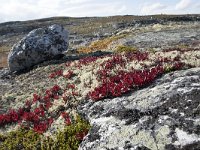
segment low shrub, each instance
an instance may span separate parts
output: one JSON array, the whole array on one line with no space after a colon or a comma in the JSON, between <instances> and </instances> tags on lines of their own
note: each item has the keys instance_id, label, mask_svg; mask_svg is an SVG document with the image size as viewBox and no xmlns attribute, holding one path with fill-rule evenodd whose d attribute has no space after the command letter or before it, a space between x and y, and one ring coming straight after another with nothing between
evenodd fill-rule
<instances>
[{"instance_id":1,"label":"low shrub","mask_svg":"<svg viewBox=\"0 0 200 150\"><path fill-rule=\"evenodd\" d=\"M138 51L138 48L130 46L121 45L117 47L115 51L118 53L125 52L134 52Z\"/></svg>"},{"instance_id":2,"label":"low shrub","mask_svg":"<svg viewBox=\"0 0 200 150\"><path fill-rule=\"evenodd\" d=\"M108 47L112 42L117 40L126 36L127 35L121 34L123 35L119 35L110 37L100 40L92 42L89 46L85 47L80 47L78 50L79 53L88 53L98 51L107 49Z\"/></svg>"},{"instance_id":3,"label":"low shrub","mask_svg":"<svg viewBox=\"0 0 200 150\"><path fill-rule=\"evenodd\" d=\"M80 143L86 135L87 134L90 127L89 123L77 116L75 122L71 124L66 126L63 131L59 131L56 135L54 140L52 137L47 137L34 131L35 130L24 128L20 128L19 130L10 132L5 135L0 135L0 149L5 150L23 150L21 149L28 150L33 149L42 150L58 150L56 149L63 150L77 150Z\"/></svg>"}]
</instances>

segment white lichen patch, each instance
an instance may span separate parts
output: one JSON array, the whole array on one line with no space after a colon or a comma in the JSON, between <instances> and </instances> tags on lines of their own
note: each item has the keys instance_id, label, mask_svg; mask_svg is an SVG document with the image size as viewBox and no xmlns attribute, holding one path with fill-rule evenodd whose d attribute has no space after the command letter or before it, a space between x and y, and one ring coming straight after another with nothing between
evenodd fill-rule
<instances>
[{"instance_id":1,"label":"white lichen patch","mask_svg":"<svg viewBox=\"0 0 200 150\"><path fill-rule=\"evenodd\" d=\"M20 127L18 124L13 124L9 125L4 126L6 127L0 128L0 134L3 135L8 133L9 132L18 130Z\"/></svg>"},{"instance_id":2,"label":"white lichen patch","mask_svg":"<svg viewBox=\"0 0 200 150\"><path fill-rule=\"evenodd\" d=\"M60 106L65 106L65 104L64 99L63 101L60 97L60 99L54 100L52 103L52 107L50 107L48 111L51 112L56 111L59 107Z\"/></svg>"},{"instance_id":3,"label":"white lichen patch","mask_svg":"<svg viewBox=\"0 0 200 150\"><path fill-rule=\"evenodd\" d=\"M199 124L200 126L200 118L194 120L194 125L198 126ZM200 107L200 106L199 105L199 107Z\"/></svg>"},{"instance_id":4,"label":"white lichen patch","mask_svg":"<svg viewBox=\"0 0 200 150\"><path fill-rule=\"evenodd\" d=\"M76 93L77 91L80 95L76 98L80 100L85 98L90 91L94 90L94 88L100 86L101 82L97 80L98 76L98 70L102 69L101 66L102 63L112 58L112 56L105 56L107 57L99 58L95 61L86 65L83 65L79 67L77 67L79 61L73 61L67 68L64 64L47 66L39 68L37 68L33 71L32 71L30 76L26 75L17 77L16 79L21 79L18 82L23 85L24 83L24 90L21 91L21 93L15 95L16 100L13 104L9 105L12 106L17 109L17 108L22 107L26 99L32 99L32 94L35 93L44 93L46 89L52 88L55 84L58 84L62 89L66 89L66 85L71 84L75 84L76 88ZM121 70L128 71L132 69L132 68L137 69L143 69L145 65L145 67L151 67L155 65L155 60L162 57L167 58L173 60L175 57L180 56L180 61L185 63L188 64L196 66L200 66L200 59L198 59L200 56L200 51L190 51L181 53L175 50L173 51L167 52L163 52L161 51L153 53L149 53L149 60L141 61L135 61L137 60L130 61L126 61L126 62L125 66L121 67L122 66L118 65L113 69L109 71L111 75L115 75L116 70ZM63 74L67 74L69 70L73 71L74 74L72 78L68 79L65 78L61 76L62 77L58 77L55 79L48 79L48 73L50 74L53 70L57 70L56 67L58 67L63 69ZM36 79L32 80L29 79L34 78L35 78L34 72L44 72L43 70L47 71L47 75L45 80L44 78L44 81L35 82L38 81ZM169 68L172 66L168 65L164 65L165 68ZM122 53L122 57L125 61L127 59L126 58ZM26 98L22 98L21 95L26 95ZM26 83L30 83L29 84L28 88L26 87ZM143 105L141 100L139 105ZM21 81L24 80L23 84ZM26 91L25 93L22 91ZM4 97L1 98L4 99Z\"/></svg>"},{"instance_id":5,"label":"white lichen patch","mask_svg":"<svg viewBox=\"0 0 200 150\"><path fill-rule=\"evenodd\" d=\"M176 128L175 133L176 131L176 135L178 139L179 140L174 143L177 145L184 146L185 145L192 144L192 143L200 141L200 136L195 134L190 134L178 128Z\"/></svg>"},{"instance_id":6,"label":"white lichen patch","mask_svg":"<svg viewBox=\"0 0 200 150\"><path fill-rule=\"evenodd\" d=\"M160 51L155 53L150 53L149 55L149 59L154 62L156 60L159 58L167 58L171 60L172 60L179 55L180 55L180 52L175 50L174 51L164 52Z\"/></svg>"},{"instance_id":7,"label":"white lichen patch","mask_svg":"<svg viewBox=\"0 0 200 150\"><path fill-rule=\"evenodd\" d=\"M144 67L137 61L133 61L135 60L132 61L126 65L127 67L127 69L129 69L133 68L137 70L142 69Z\"/></svg>"},{"instance_id":8,"label":"white lichen patch","mask_svg":"<svg viewBox=\"0 0 200 150\"><path fill-rule=\"evenodd\" d=\"M163 27L163 25L159 24L155 24L152 26L152 30L153 29L156 31L161 31Z\"/></svg>"},{"instance_id":9,"label":"white lichen patch","mask_svg":"<svg viewBox=\"0 0 200 150\"><path fill-rule=\"evenodd\" d=\"M48 130L43 134L47 136L56 137L54 135L59 131L63 131L66 125L65 122L64 118L60 115L51 125L48 129Z\"/></svg>"},{"instance_id":10,"label":"white lichen patch","mask_svg":"<svg viewBox=\"0 0 200 150\"><path fill-rule=\"evenodd\" d=\"M161 89L163 89L163 87L164 86L160 85L155 86L157 87L151 88L150 92L149 90L147 91L146 89L142 90L139 91L132 96L135 96L130 98L131 104L132 102L134 106L135 105L137 109L141 110L145 110L151 108L158 107L156 106L160 106L166 101L161 101L160 96L161 95L165 93L163 92L167 92L165 91L162 92L164 93L160 93ZM137 101L133 101L133 99L137 99ZM145 90L145 92L143 91Z\"/></svg>"},{"instance_id":11,"label":"white lichen patch","mask_svg":"<svg viewBox=\"0 0 200 150\"><path fill-rule=\"evenodd\" d=\"M102 118L93 119L91 120L91 124L97 124L102 125L106 125L107 123L112 121L116 119L113 117L100 117Z\"/></svg>"},{"instance_id":12,"label":"white lichen patch","mask_svg":"<svg viewBox=\"0 0 200 150\"><path fill-rule=\"evenodd\" d=\"M163 126L159 128L153 133L149 130L141 130L139 131L132 125L128 126L123 126L119 129L121 130L115 130L108 138L106 147L111 148L123 146L125 142L126 141L130 141L130 143L134 145L139 144L143 145L152 150L158 150L156 149L163 150L165 149L165 145L169 144L171 142L171 138L168 138L168 133L169 135L170 130L168 126ZM155 134L155 137L153 137L153 134Z\"/></svg>"},{"instance_id":13,"label":"white lichen patch","mask_svg":"<svg viewBox=\"0 0 200 150\"><path fill-rule=\"evenodd\" d=\"M188 51L190 52L185 52L184 55L181 55L181 61L187 64L189 64L193 66L197 66L196 67L200 66L200 51Z\"/></svg>"},{"instance_id":14,"label":"white lichen patch","mask_svg":"<svg viewBox=\"0 0 200 150\"><path fill-rule=\"evenodd\" d=\"M104 69L101 65L106 61L113 58L112 54L111 56L105 56L85 65L79 64L79 60L72 62L70 66L65 66L64 63L60 65L51 65L51 67L42 67L38 68L33 71L28 75L22 75L16 78L18 84L23 87L21 91L20 90L15 94L8 94L1 97L4 99L9 96L15 98L15 101L11 102L7 102L7 106L17 109L24 106L24 104L27 99L32 100L33 98L33 93L40 94L38 95L44 96L46 90L51 88L57 84L62 88L61 93L71 97L66 103L60 95L59 99L55 100L51 99L53 103L52 107L47 112L52 112L57 110L59 106L66 106L68 103L77 105L81 100L85 100L89 92L93 91L97 87L103 82L99 81L99 76L98 71ZM125 65L117 64L114 65L113 69L109 70L109 75L116 75L118 70L121 70L129 72L133 69L137 69L136 70L145 68L149 69L157 65L155 61L159 58L167 58L172 60L178 56L180 56L180 61L194 66L200 66L200 51L196 51L180 52L175 50L168 52L163 52L161 51L153 53L149 53L148 59L143 61L131 60L133 61L128 61L124 54L122 54L122 59L125 60ZM137 91L131 98L129 102L135 106L138 110L142 110L151 109L159 106L166 102L159 97L167 93L168 88L173 89L178 83L182 82L183 77L181 77L171 82L170 87L165 87L164 84L156 86L149 91L145 89ZM163 149L164 143L168 143L169 138L166 138L169 130L168 127L159 128L156 132L156 142L152 137L151 133L148 131L140 131L137 136L135 133L136 131L135 126L130 130L125 127L121 130L117 130L117 126L112 126L110 125L107 133L107 136L113 135L120 136L120 138L125 139L127 135L131 135L135 138L140 139L134 143L141 142L141 144L147 143L147 147L154 149L159 146L159 149ZM57 120L57 117L46 134L50 134L53 130L62 129L64 126L64 121L60 116ZM58 69L63 70L63 75L67 75L69 71L73 71L73 76L69 78L66 78L62 76L57 77L52 79L48 78L49 74ZM110 122L116 122L116 119L112 118L102 118L91 121L92 123L103 124L103 126ZM68 89L67 86L69 84L75 84L75 89ZM111 144L117 144L123 141L111 141L114 139L110 139ZM190 91L185 88L181 89L180 88L176 91L183 93L185 90ZM32 111L40 105L32 105ZM72 92L76 92L78 96L74 97L72 96ZM166 67L172 67L171 63L163 66ZM46 70L46 74L40 77L40 74L44 73ZM191 78L193 80L200 80L195 78ZM137 97L137 101L132 97ZM35 74L39 74L39 76L35 76ZM125 106L128 108L133 106ZM189 80L190 78L183 78ZM36 78L41 78L39 80Z\"/></svg>"},{"instance_id":15,"label":"white lichen patch","mask_svg":"<svg viewBox=\"0 0 200 150\"><path fill-rule=\"evenodd\" d=\"M6 95L2 96L3 101L4 99L4 107L8 107L6 109L8 110L10 108L14 109L18 109L23 107L26 100L31 97L29 93L25 93L24 95L20 94L21 95L13 94L4 94Z\"/></svg>"},{"instance_id":16,"label":"white lichen patch","mask_svg":"<svg viewBox=\"0 0 200 150\"><path fill-rule=\"evenodd\" d=\"M155 131L156 133L156 137L155 135L156 140L156 144L159 150L165 149L165 145L169 144L169 142L170 144L172 140L170 136L169 137L170 131L171 131L167 125L163 125L165 126L162 126Z\"/></svg>"}]
</instances>

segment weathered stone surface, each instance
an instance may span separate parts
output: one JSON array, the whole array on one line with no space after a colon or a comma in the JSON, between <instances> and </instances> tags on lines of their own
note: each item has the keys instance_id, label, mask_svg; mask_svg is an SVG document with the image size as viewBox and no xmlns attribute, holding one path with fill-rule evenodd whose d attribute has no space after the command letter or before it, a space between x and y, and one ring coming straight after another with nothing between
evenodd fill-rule
<instances>
[{"instance_id":1,"label":"weathered stone surface","mask_svg":"<svg viewBox=\"0 0 200 150\"><path fill-rule=\"evenodd\" d=\"M10 71L20 71L24 69L26 69L43 61L48 60L54 58L60 54L62 54L62 52L67 50L68 46L68 32L61 26L57 25L53 25L46 28L42 28L36 29L32 31L20 41L15 45L13 47L9 55L8 56L8 63Z\"/></svg>"},{"instance_id":2,"label":"weathered stone surface","mask_svg":"<svg viewBox=\"0 0 200 150\"><path fill-rule=\"evenodd\" d=\"M159 49L163 49L172 48L185 45L195 47L199 47L200 35L200 28L180 28L178 27L175 29L172 28L167 30L165 29L160 29L164 27L164 26L160 24L158 24L151 27L155 30L152 32L153 31L149 31L142 33L137 33L136 35L132 34L129 35L131 36L128 36L119 40L115 43L113 43L113 45L118 44L132 46L136 47L140 49L147 50L151 48ZM116 34L124 34L133 32L134 33L137 28L128 28L130 29L126 29L122 30L118 33Z\"/></svg>"},{"instance_id":3,"label":"weathered stone surface","mask_svg":"<svg viewBox=\"0 0 200 150\"><path fill-rule=\"evenodd\" d=\"M134 149L169 150L174 150L178 149L185 150L187 149L194 150L200 149L200 68L193 68L193 69L178 71L167 74L158 79L151 85L125 96L112 99L104 99L106 100L96 102L88 101L79 106L78 111L90 121L92 128L78 149L82 150L95 150L99 149L104 150L112 150L110 149L119 150L125 149L127 150Z\"/></svg>"}]
</instances>

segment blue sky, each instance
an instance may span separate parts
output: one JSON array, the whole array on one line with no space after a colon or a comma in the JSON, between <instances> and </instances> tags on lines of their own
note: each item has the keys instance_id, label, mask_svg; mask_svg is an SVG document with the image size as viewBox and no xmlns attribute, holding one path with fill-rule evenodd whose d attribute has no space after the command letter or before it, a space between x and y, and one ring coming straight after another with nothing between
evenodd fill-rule
<instances>
[{"instance_id":1,"label":"blue sky","mask_svg":"<svg viewBox=\"0 0 200 150\"><path fill-rule=\"evenodd\" d=\"M42 18L56 16L69 16L73 17L94 16L101 16L122 15L139 15L164 14L189 14L193 13L198 14L200 13L200 0L0 0L0 22L26 20Z\"/></svg>"}]
</instances>

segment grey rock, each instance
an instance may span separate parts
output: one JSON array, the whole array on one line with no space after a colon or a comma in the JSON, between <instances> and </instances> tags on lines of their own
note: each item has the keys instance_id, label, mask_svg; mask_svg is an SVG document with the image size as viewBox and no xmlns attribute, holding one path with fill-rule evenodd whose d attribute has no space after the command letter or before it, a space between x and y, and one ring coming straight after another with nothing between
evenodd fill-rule
<instances>
[{"instance_id":1,"label":"grey rock","mask_svg":"<svg viewBox=\"0 0 200 150\"><path fill-rule=\"evenodd\" d=\"M137 47L141 49L157 48L161 48L163 49L173 47L175 47L179 45L192 45L192 43L199 43L200 39L200 28L194 29L190 28L192 29L182 29L170 30L162 31L150 32L140 33L136 35L130 36L127 37L122 39L122 45L127 45Z\"/></svg>"},{"instance_id":2,"label":"grey rock","mask_svg":"<svg viewBox=\"0 0 200 150\"><path fill-rule=\"evenodd\" d=\"M170 150L175 149L191 149L195 150L200 149L200 68L195 68L191 69L178 71L164 75L149 86L121 97L94 102L90 100L81 104L78 108L79 113L83 115L90 122L92 127L88 134L84 139L79 148L81 150L114 149L118 150L128 149L126 150L137 149L164 150L165 149Z\"/></svg>"},{"instance_id":3,"label":"grey rock","mask_svg":"<svg viewBox=\"0 0 200 150\"><path fill-rule=\"evenodd\" d=\"M32 31L20 41L15 45L13 47L11 51L8 56L8 61L9 69L11 72L18 71L16 72L26 69L30 68L30 67L46 60L48 60L52 59L66 51L68 47L68 33L62 26L58 25L53 25L46 28L39 28Z\"/></svg>"}]
</instances>

